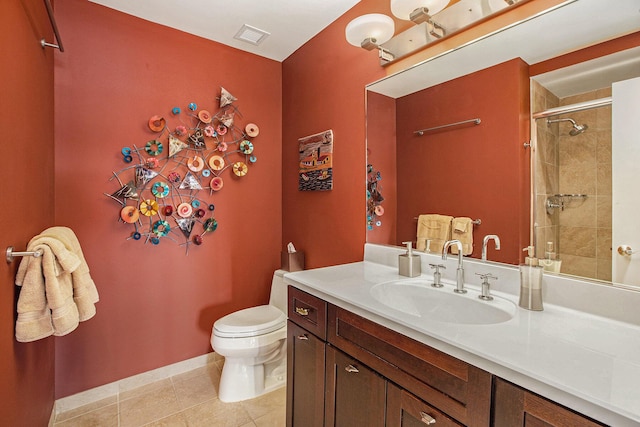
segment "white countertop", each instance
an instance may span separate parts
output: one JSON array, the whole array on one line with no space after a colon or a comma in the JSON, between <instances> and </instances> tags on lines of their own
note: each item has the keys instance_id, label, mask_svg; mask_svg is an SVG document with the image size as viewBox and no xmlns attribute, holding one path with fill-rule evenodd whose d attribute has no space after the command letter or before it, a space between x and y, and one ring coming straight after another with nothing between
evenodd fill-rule
<instances>
[{"instance_id":1,"label":"white countertop","mask_svg":"<svg viewBox=\"0 0 640 427\"><path fill-rule=\"evenodd\" d=\"M371 288L376 284L407 278L399 275L397 267L377 262L364 261L355 263L285 274L286 282L337 305L458 358L593 418L613 426L640 426L640 326L638 325L553 304L545 300L544 311L536 312L517 308L515 315L511 320L501 323L482 325L464 324L430 321L389 308L371 296ZM465 268L491 272L503 278L502 288L510 291L492 289L492 296L512 301L517 306L518 298L513 289L519 289L518 283L504 284L505 275L512 281L518 270L514 267L484 264L465 260ZM467 297L478 296L478 285L466 285L470 293ZM453 281L445 276L445 290L454 288ZM562 284L553 282L554 292L561 294ZM636 301L638 292L627 291L632 300ZM423 272L431 271L423 260ZM615 298L620 298L620 291L616 290ZM608 292L599 286L597 292ZM455 263L446 270L455 270Z\"/></svg>"}]
</instances>

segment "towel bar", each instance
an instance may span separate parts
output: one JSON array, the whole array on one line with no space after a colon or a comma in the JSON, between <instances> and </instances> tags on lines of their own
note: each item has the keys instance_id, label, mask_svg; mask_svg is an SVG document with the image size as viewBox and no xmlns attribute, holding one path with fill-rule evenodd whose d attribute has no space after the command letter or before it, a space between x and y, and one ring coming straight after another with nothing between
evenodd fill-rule
<instances>
[{"instance_id":1,"label":"towel bar","mask_svg":"<svg viewBox=\"0 0 640 427\"><path fill-rule=\"evenodd\" d=\"M57 48L60 52L64 52L64 50L58 29L55 19L53 9L50 0L44 0L45 5L54 34L55 39L58 44L48 43L43 37L40 42L43 49L46 47Z\"/></svg>"},{"instance_id":2,"label":"towel bar","mask_svg":"<svg viewBox=\"0 0 640 427\"><path fill-rule=\"evenodd\" d=\"M6 257L7 263L11 263L15 257L28 256L39 257L42 255L42 251L14 251L14 247L10 246L6 249Z\"/></svg>"},{"instance_id":3,"label":"towel bar","mask_svg":"<svg viewBox=\"0 0 640 427\"><path fill-rule=\"evenodd\" d=\"M478 125L482 122L480 118L473 118L475 119L471 119L458 122L433 127L414 131L414 134L419 136L423 136L425 132L427 132L444 128L456 126L469 123L475 123L473 124Z\"/></svg>"},{"instance_id":4,"label":"towel bar","mask_svg":"<svg viewBox=\"0 0 640 427\"><path fill-rule=\"evenodd\" d=\"M476 219L471 221L473 225L481 225L482 223L481 219ZM418 217L414 217L413 220L416 221L418 220Z\"/></svg>"}]
</instances>

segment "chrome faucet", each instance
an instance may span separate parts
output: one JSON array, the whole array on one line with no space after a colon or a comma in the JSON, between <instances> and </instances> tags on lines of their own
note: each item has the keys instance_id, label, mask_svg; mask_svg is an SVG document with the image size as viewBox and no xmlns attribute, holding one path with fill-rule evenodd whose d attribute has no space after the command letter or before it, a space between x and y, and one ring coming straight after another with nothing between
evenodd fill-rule
<instances>
[{"instance_id":1,"label":"chrome faucet","mask_svg":"<svg viewBox=\"0 0 640 427\"><path fill-rule=\"evenodd\" d=\"M456 272L456 288L453 292L460 293L465 293L468 291L464 289L464 281L463 258L463 246L460 240L454 239L456 240L449 240L444 243L442 254L442 259L445 260L447 259L447 254L450 246L456 245L458 252L458 266Z\"/></svg>"},{"instance_id":2,"label":"chrome faucet","mask_svg":"<svg viewBox=\"0 0 640 427\"><path fill-rule=\"evenodd\" d=\"M500 238L496 235L487 235L483 237L482 253L481 257L483 261L487 261L487 245L489 240L493 239L495 243L495 248L496 250L500 250Z\"/></svg>"}]
</instances>

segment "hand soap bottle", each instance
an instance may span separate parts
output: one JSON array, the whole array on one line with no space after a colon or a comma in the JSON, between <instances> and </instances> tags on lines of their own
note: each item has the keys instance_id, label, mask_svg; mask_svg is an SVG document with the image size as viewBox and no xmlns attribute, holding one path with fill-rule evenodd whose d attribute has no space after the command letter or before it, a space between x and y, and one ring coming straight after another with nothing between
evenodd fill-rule
<instances>
[{"instance_id":1,"label":"hand soap bottle","mask_svg":"<svg viewBox=\"0 0 640 427\"><path fill-rule=\"evenodd\" d=\"M562 261L558 259L557 255L554 251L554 243L550 240L547 244L545 254L545 259L540 259L539 264L543 267L545 271L556 273L559 273L560 271Z\"/></svg>"},{"instance_id":2,"label":"hand soap bottle","mask_svg":"<svg viewBox=\"0 0 640 427\"><path fill-rule=\"evenodd\" d=\"M542 294L542 287L543 267L539 266L538 260L535 256L535 247L529 246L522 251L527 251L528 255L525 259L524 265L520 265L520 293L519 306L528 310L539 311L543 311Z\"/></svg>"},{"instance_id":3,"label":"hand soap bottle","mask_svg":"<svg viewBox=\"0 0 640 427\"><path fill-rule=\"evenodd\" d=\"M399 274L403 276L410 277L415 277L421 275L421 260L419 255L413 254L412 243L411 241L403 242L403 244L407 246L407 253L399 255Z\"/></svg>"}]
</instances>

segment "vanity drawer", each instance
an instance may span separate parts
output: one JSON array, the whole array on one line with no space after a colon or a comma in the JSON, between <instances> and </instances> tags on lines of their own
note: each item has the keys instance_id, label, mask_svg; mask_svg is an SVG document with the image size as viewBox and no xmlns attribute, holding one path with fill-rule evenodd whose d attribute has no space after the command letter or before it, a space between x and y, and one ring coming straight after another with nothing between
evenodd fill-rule
<instances>
[{"instance_id":1,"label":"vanity drawer","mask_svg":"<svg viewBox=\"0 0 640 427\"><path fill-rule=\"evenodd\" d=\"M288 290L288 316L291 321L302 327L315 335L321 339L326 340L327 303L325 301L289 285Z\"/></svg>"},{"instance_id":2,"label":"vanity drawer","mask_svg":"<svg viewBox=\"0 0 640 427\"><path fill-rule=\"evenodd\" d=\"M329 303L328 312L328 342L371 367L382 375L431 405L464 425L489 425L491 402L491 374L412 339Z\"/></svg>"},{"instance_id":3,"label":"vanity drawer","mask_svg":"<svg viewBox=\"0 0 640 427\"><path fill-rule=\"evenodd\" d=\"M401 427L431 425L431 424L442 427L463 427L462 425L436 409L406 391L391 383L387 384L387 398L386 427Z\"/></svg>"}]
</instances>

